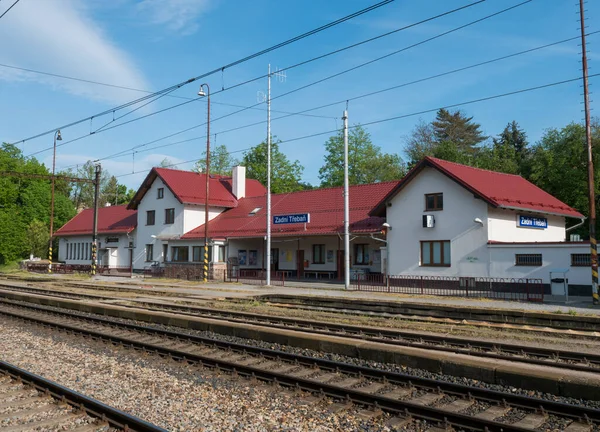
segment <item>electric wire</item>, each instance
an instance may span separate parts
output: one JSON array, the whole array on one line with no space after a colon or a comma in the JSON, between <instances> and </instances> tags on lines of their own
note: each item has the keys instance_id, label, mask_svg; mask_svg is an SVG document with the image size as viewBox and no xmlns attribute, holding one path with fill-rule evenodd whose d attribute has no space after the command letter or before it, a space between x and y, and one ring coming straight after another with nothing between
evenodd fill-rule
<instances>
[{"instance_id":1,"label":"electric wire","mask_svg":"<svg viewBox=\"0 0 600 432\"><path fill-rule=\"evenodd\" d=\"M12 143L13 144L21 143L53 133L58 129L65 129L87 121L93 120L93 118L112 113L119 110L144 101L150 98L173 90L219 72L248 61L320 32L386 5L395 0L383 0L375 4L334 21L272 46L220 67L164 89L126 103L119 106L85 118L64 125Z\"/></svg>"},{"instance_id":2,"label":"electric wire","mask_svg":"<svg viewBox=\"0 0 600 432\"><path fill-rule=\"evenodd\" d=\"M446 109L453 108L510 96L557 86L578 81L582 78L578 77L576 78L568 79L512 91L499 94L446 105L410 113L367 122L347 127L351 129L358 127L373 125L420 115L437 111L441 109ZM340 129L334 129L326 131L314 133L289 139L277 141L277 144L283 144L334 133L339 133ZM178 162L164 167L168 167L178 165L183 165L199 161L203 161L206 159L192 159L187 161ZM246 148L228 152L228 154L232 154L249 151L257 147L256 146ZM148 171L146 170L141 170L130 173L122 174L114 177L119 178ZM588 75L588 78L594 78L600 76L600 73Z\"/></svg>"},{"instance_id":3,"label":"electric wire","mask_svg":"<svg viewBox=\"0 0 600 432\"><path fill-rule=\"evenodd\" d=\"M0 15L0 19L4 17L20 0L16 0L11 6Z\"/></svg>"},{"instance_id":4,"label":"electric wire","mask_svg":"<svg viewBox=\"0 0 600 432\"><path fill-rule=\"evenodd\" d=\"M467 66L431 76L417 80L351 98L347 98L342 100L301 111L274 118L273 121L308 112L339 104L339 103L358 99L437 78L506 59L546 48L577 39L579 37L573 37L538 47L511 54L494 59ZM303 89L350 71L422 44L458 30L490 18L531 2L533 0L528 0L523 2L455 28L389 54L327 77L272 98L274 100L296 92ZM156 149L166 147L191 141L194 139L205 138L206 136L180 141L139 151L134 150L152 144L206 125L205 122L184 129L160 138L130 148L102 158L96 159L98 161L109 159L118 156ZM216 118L211 121L213 123L218 120L240 113L259 104L257 104ZM219 132L224 133L266 123L261 121ZM68 141L60 145L64 145L73 141ZM595 34L600 32L596 31L589 34ZM283 70L287 70L290 68L284 68Z\"/></svg>"},{"instance_id":5,"label":"electric wire","mask_svg":"<svg viewBox=\"0 0 600 432\"><path fill-rule=\"evenodd\" d=\"M403 27L349 46L303 61L279 70L280 71L286 71L346 50L397 32L403 30L425 23L479 4L486 0L478 0L476 2L451 10ZM103 129L105 131L113 129L122 126L183 106L200 99L199 97L186 101L122 123ZM268 77L268 74L258 76L239 83L224 89L211 93L211 97L219 93L237 88L259 80ZM478 22L531 2L532 0L526 0L526 1L476 21ZM261 102L228 114L226 117L237 114L256 107L262 104ZM90 134L86 134L72 140L66 141L59 145L62 146L90 136ZM49 147L30 154L25 157L33 156L43 152L51 150L54 147ZM392 53L387 56L385 56L367 63L368 64L384 59L396 53ZM334 77L331 76L312 84L314 85ZM285 94L290 94L303 89L303 87ZM367 64L362 64L350 70L357 69ZM202 123L194 127L200 127L206 123ZM440 35L431 39L432 40L442 36ZM348 70L339 74L350 72ZM284 96L280 94L277 98ZM473 24L471 23L462 27Z\"/></svg>"}]
</instances>

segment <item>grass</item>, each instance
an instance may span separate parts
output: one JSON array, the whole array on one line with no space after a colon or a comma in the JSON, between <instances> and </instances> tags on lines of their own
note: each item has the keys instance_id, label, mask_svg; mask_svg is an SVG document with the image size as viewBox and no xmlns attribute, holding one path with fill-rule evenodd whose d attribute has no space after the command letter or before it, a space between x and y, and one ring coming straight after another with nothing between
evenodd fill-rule
<instances>
[{"instance_id":1,"label":"grass","mask_svg":"<svg viewBox=\"0 0 600 432\"><path fill-rule=\"evenodd\" d=\"M17 273L26 274L27 272L21 269L18 261L17 261L9 263L3 264L0 265L0 273L11 274Z\"/></svg>"}]
</instances>

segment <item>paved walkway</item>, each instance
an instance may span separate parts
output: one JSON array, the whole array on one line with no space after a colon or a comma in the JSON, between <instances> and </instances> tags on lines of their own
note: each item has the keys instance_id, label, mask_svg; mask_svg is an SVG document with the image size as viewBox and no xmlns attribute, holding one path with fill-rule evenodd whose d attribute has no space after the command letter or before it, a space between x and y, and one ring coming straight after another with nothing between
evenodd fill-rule
<instances>
[{"instance_id":1,"label":"paved walkway","mask_svg":"<svg viewBox=\"0 0 600 432\"><path fill-rule=\"evenodd\" d=\"M130 285L148 290L167 290L171 292L184 294L188 297L200 299L232 297L237 298L268 294L275 294L338 297L390 301L464 306L469 306L481 308L554 312L600 315L600 307L592 305L592 297L570 297L568 304L555 302L536 303L468 298L398 294L345 290L342 284L311 282L286 282L286 287L264 287L253 285L226 283L214 283L200 284L186 281L174 282L97 276L95 280L98 281Z\"/></svg>"}]
</instances>

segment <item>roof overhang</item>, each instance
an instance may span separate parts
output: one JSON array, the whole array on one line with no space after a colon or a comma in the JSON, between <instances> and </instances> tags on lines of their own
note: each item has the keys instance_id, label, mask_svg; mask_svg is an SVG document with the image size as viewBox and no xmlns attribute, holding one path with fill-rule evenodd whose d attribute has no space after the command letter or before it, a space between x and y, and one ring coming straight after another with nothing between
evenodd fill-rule
<instances>
[{"instance_id":1,"label":"roof overhang","mask_svg":"<svg viewBox=\"0 0 600 432\"><path fill-rule=\"evenodd\" d=\"M388 193L374 208L369 214L372 216L384 216L385 212L386 204L392 199L426 167L434 168L470 192L476 197L481 199L492 207L497 208L513 209L515 210L567 217L577 218L581 219L584 215L575 215L557 212L545 211L501 205L500 203L486 196L476 189L453 174L442 166L435 163L427 157L426 157L410 170L397 186Z\"/></svg>"}]
</instances>

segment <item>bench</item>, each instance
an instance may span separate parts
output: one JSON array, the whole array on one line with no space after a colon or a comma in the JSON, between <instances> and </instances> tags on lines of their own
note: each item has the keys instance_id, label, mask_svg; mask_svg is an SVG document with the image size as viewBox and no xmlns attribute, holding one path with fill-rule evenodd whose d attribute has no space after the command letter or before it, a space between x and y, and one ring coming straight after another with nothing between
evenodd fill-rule
<instances>
[{"instance_id":1,"label":"bench","mask_svg":"<svg viewBox=\"0 0 600 432\"><path fill-rule=\"evenodd\" d=\"M327 276L328 279L332 279L335 278L335 272L333 271L318 271L310 270L306 271L305 269L304 274L304 276L307 280L309 277L309 275L313 275L314 279L320 279L325 277L323 276Z\"/></svg>"}]
</instances>

